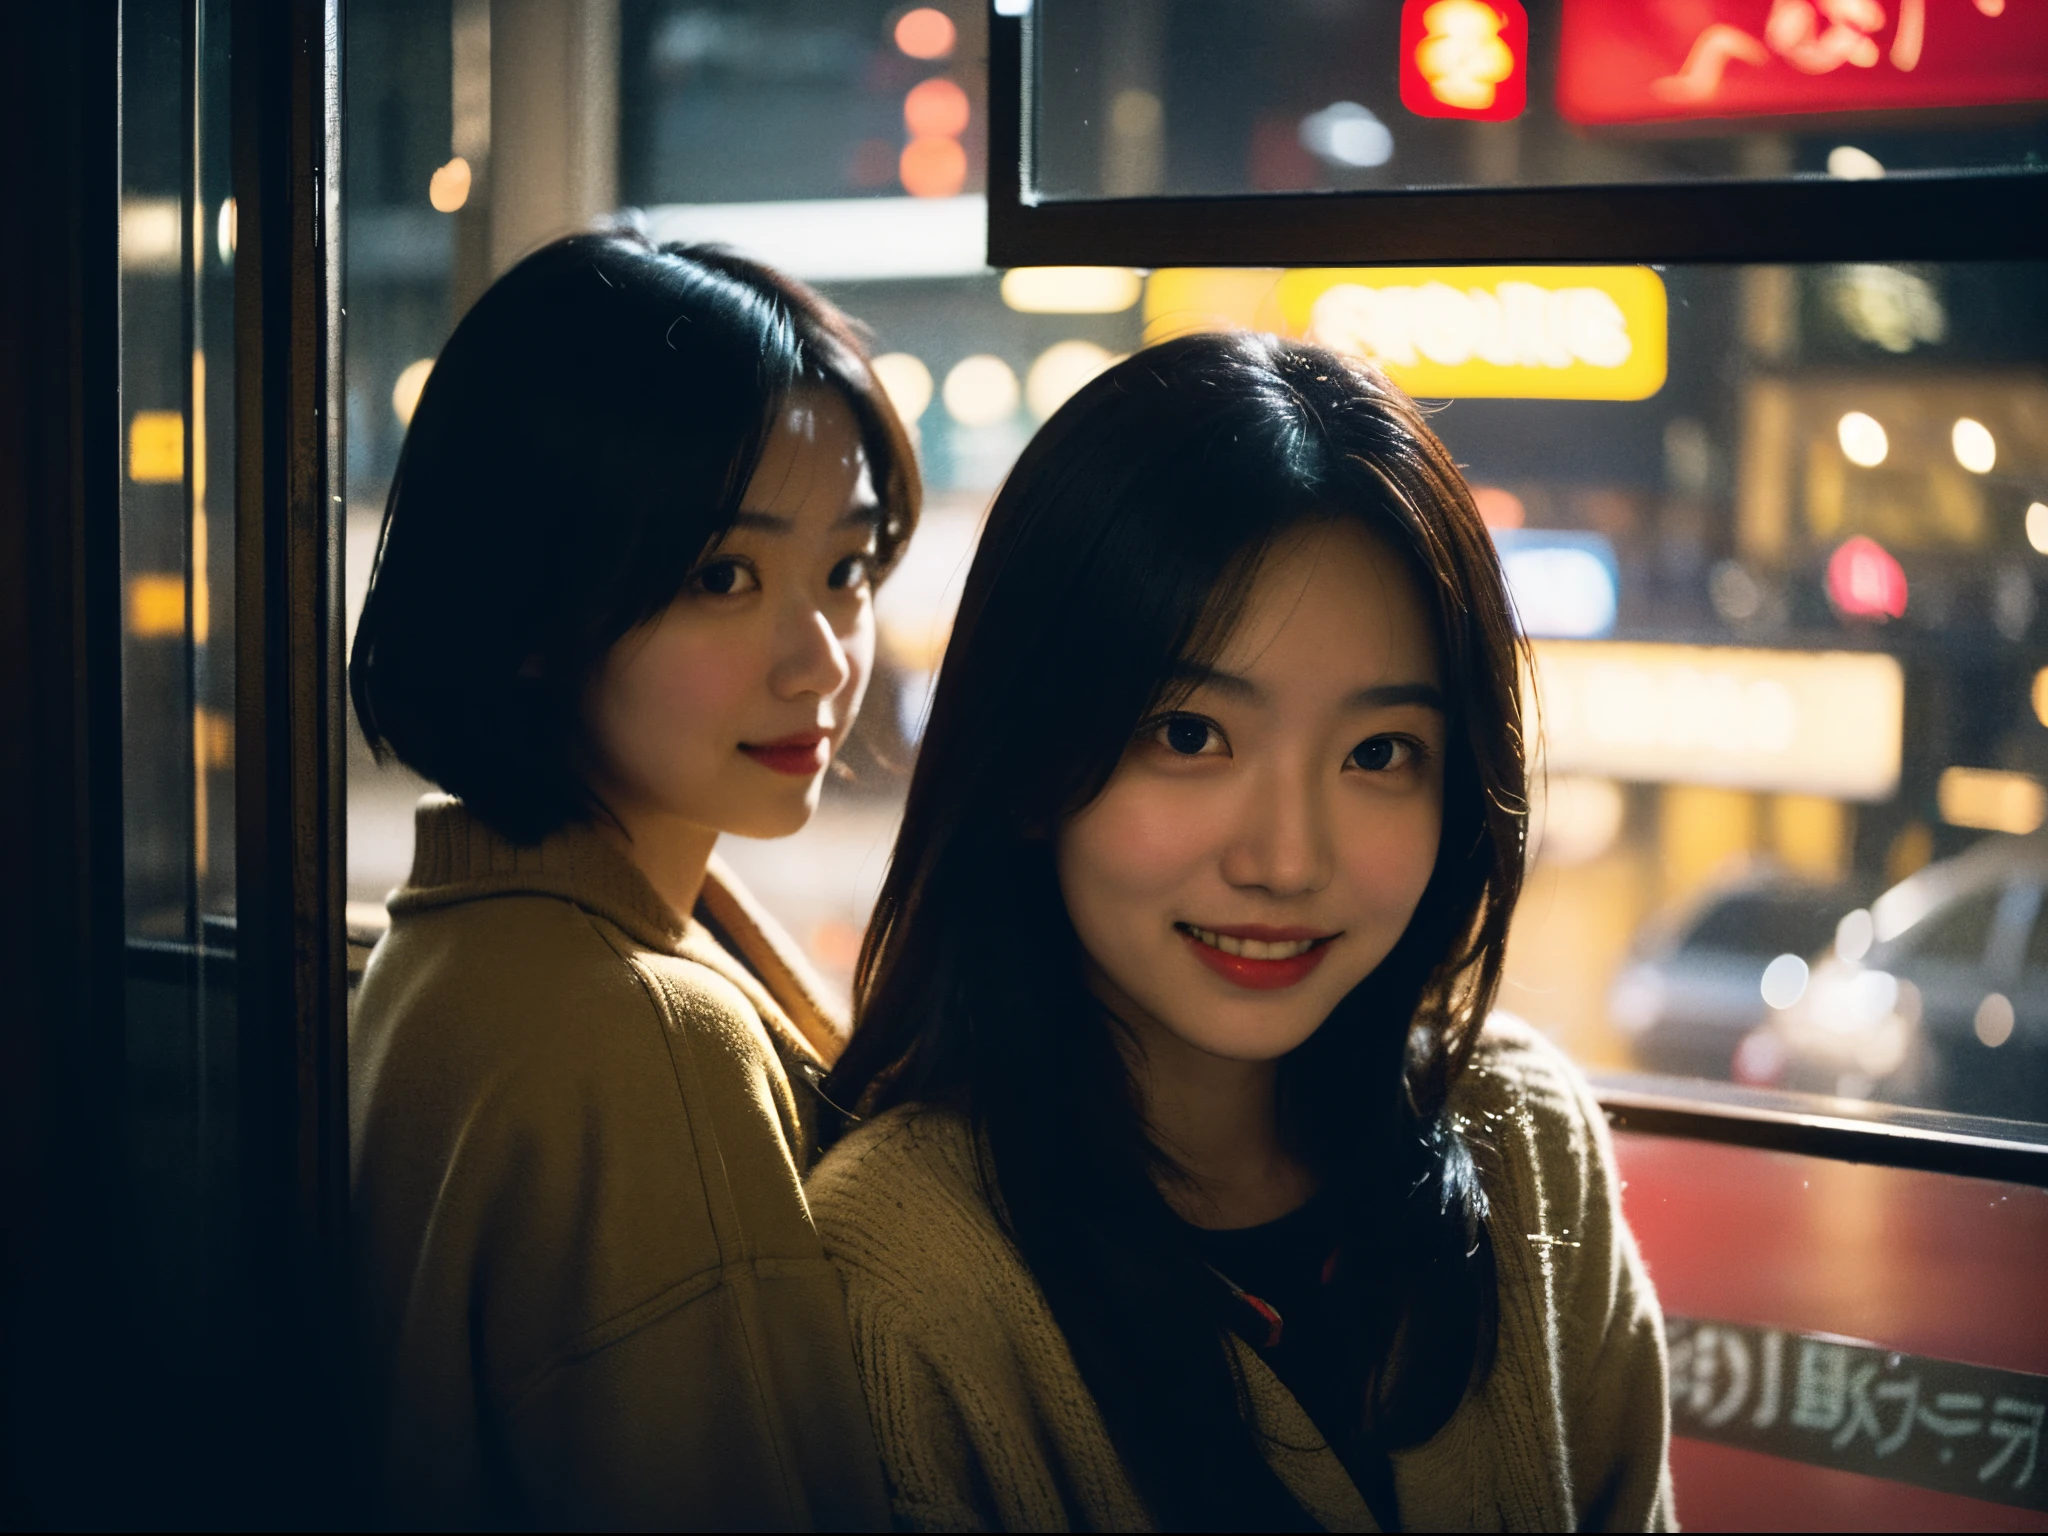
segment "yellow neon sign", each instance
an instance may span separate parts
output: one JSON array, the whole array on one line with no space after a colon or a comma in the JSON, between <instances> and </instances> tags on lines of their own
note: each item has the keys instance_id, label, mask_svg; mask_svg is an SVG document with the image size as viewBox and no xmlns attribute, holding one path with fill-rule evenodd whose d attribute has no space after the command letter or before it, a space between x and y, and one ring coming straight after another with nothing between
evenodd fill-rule
<instances>
[{"instance_id":1,"label":"yellow neon sign","mask_svg":"<svg viewBox=\"0 0 2048 1536\"><path fill-rule=\"evenodd\" d=\"M1150 276L1145 299L1146 340L1154 341L1196 330L1243 328L1266 330L1375 362L1408 392L1421 396L1631 400L1647 398L1661 388L1667 369L1667 303L1661 278L1645 267L1460 267L1263 270L1165 269Z\"/></svg>"}]
</instances>

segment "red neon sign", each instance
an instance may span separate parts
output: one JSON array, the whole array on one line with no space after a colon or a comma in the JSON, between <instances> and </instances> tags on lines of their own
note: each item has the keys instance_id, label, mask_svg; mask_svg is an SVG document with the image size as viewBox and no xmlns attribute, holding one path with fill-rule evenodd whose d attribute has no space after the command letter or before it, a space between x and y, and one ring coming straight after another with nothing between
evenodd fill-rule
<instances>
[{"instance_id":1,"label":"red neon sign","mask_svg":"<svg viewBox=\"0 0 2048 1536\"><path fill-rule=\"evenodd\" d=\"M2048 100L2048 6L2026 0L1581 0L1563 0L1558 91L1559 114L1572 123L1598 125L1704 118L1980 106Z\"/></svg>"},{"instance_id":2,"label":"red neon sign","mask_svg":"<svg viewBox=\"0 0 2048 1536\"><path fill-rule=\"evenodd\" d=\"M1402 15L1399 80L1402 103L1409 111L1426 117L1497 121L1518 117L1526 105L1528 22L1521 0L1405 0Z\"/></svg>"}]
</instances>

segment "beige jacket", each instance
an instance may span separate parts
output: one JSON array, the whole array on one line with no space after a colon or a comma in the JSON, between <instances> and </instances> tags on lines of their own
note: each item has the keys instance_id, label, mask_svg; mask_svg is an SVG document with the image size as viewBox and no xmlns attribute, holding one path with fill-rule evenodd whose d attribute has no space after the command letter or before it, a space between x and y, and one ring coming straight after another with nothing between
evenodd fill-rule
<instances>
[{"instance_id":1,"label":"beige jacket","mask_svg":"<svg viewBox=\"0 0 2048 1536\"><path fill-rule=\"evenodd\" d=\"M1429 1443L1393 1456L1400 1522L1406 1530L1672 1529L1663 1343L1659 1308L1622 1215L1605 1123L1582 1080L1557 1050L1521 1024L1493 1024L1453 1098L1453 1112L1498 1147L1500 1171L1487 1179L1502 1306L1498 1358L1490 1377ZM845 1279L856 1352L899 1524L918 1530L1142 1530L1152 1528L1040 1291L1001 1228L977 1180L969 1131L957 1116L908 1107L857 1129L814 1170L808 1187L820 1235ZM1306 1414L1253 1351L1237 1346L1270 1464L1311 1514L1330 1530L1376 1530L1368 1507Z\"/></svg>"},{"instance_id":2,"label":"beige jacket","mask_svg":"<svg viewBox=\"0 0 2048 1536\"><path fill-rule=\"evenodd\" d=\"M798 956L730 876L715 865L696 918L681 925L631 863L587 828L569 829L530 849L510 845L445 796L421 802L413 878L391 901L392 927L368 964L350 1031L354 1266L382 1515L400 1525L685 1528L874 1528L889 1512L854 1368L840 1290L810 1221L799 1176L814 1154L812 1075L838 1051L843 1035Z\"/></svg>"}]
</instances>

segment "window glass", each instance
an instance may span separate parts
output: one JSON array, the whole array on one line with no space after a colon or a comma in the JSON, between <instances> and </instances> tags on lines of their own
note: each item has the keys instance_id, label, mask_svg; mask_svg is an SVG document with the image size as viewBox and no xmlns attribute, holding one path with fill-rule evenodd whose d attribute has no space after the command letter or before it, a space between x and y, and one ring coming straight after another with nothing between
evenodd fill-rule
<instances>
[{"instance_id":1,"label":"window glass","mask_svg":"<svg viewBox=\"0 0 2048 1536\"><path fill-rule=\"evenodd\" d=\"M649 205L949 195L982 191L986 169L985 14L978 5L916 6L880 0L795 0L718 6L626 0L623 17L620 165L629 201Z\"/></svg>"},{"instance_id":2,"label":"window glass","mask_svg":"<svg viewBox=\"0 0 2048 1536\"><path fill-rule=\"evenodd\" d=\"M233 1173L236 1151L235 836L234 209L229 162L227 8L216 0L123 0L120 283L122 681L121 732L126 958L126 1101L133 1111L132 1168L138 1217L133 1262L155 1282L134 1289L156 1312L147 1333L179 1368L217 1370L230 1326L221 1297L236 1238Z\"/></svg>"},{"instance_id":3,"label":"window glass","mask_svg":"<svg viewBox=\"0 0 2048 1536\"><path fill-rule=\"evenodd\" d=\"M1939 907L1907 933L1902 946L1913 959L1975 965L1984 962L2003 893L2002 887L1994 887L1965 896L1944 907Z\"/></svg>"},{"instance_id":4,"label":"window glass","mask_svg":"<svg viewBox=\"0 0 2048 1536\"><path fill-rule=\"evenodd\" d=\"M882 371L917 439L931 493L923 527L879 599L882 659L859 729L812 825L786 841L726 840L721 852L842 986L883 872L934 673L984 509L1030 433L1091 372L1153 340L1199 326L1258 326L1373 358L1420 398L1477 491L1532 643L1541 740L1533 857L1499 1005L1548 1031L1590 1069L1667 1071L1969 1111L2034 1024L2004 1036L1943 1024L1875 960L1886 891L1946 889L1946 862L1982 847L2026 865L2048 798L2048 265L2019 263L1281 270L986 269L980 199L981 7L626 4L617 23L614 89L578 107L578 134L613 145L612 174L552 194L552 227L510 222L536 180L488 91L506 76L511 11L356 0L349 9L349 101L348 180L349 594L359 603L409 403L455 317L525 243L623 203L663 237L725 240L813 282L873 328ZM1657 171L1646 155L1724 175L1767 142L1807 170L1829 135L1617 138L1538 124L1550 89L1533 83L1516 176L1592 179ZM409 866L414 779L373 764L358 743L350 768L350 895L366 924ZM1400 6L1157 6L1154 21L1269 30L1364 25ZM2000 163L1983 136L2038 131L2015 117L1993 130L1958 112L1913 165ZM1178 145L1202 124L1165 93L1157 177L1123 189L1176 191ZM965 179L909 185L910 150L936 135L962 148ZM960 86L968 115L922 116L911 95L941 78ZM1470 159L1483 124L1417 119L1395 135L1452 134ZM1927 0L1927 46L1969 18ZM1141 13L1120 5L1097 16L1102 37ZM1061 122L1095 133L1103 111L1076 107ZM1854 1064L1823 1059L1826 1040L1852 1041ZM1355 96L1392 124L1399 97ZM1215 132L1248 118L1220 96ZM1094 66L1100 94L1122 41ZM895 117L868 110L886 86Z\"/></svg>"},{"instance_id":5,"label":"window glass","mask_svg":"<svg viewBox=\"0 0 2048 1536\"><path fill-rule=\"evenodd\" d=\"M1698 0L1678 6L1619 0L1194 0L1038 0L1032 29L1034 190L1051 198L1649 182L1790 176L1864 178L1905 171L2037 165L2047 144L2038 107L2048 96L2048 17L2037 7L1962 0L1900 0L1896 5L1818 5L1808 0Z\"/></svg>"}]
</instances>

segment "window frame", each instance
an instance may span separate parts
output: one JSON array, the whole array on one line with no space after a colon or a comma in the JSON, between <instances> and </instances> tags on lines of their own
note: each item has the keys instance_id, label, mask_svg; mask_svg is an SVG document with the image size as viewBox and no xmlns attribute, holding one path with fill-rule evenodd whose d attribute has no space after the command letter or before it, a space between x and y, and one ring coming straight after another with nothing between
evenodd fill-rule
<instances>
[{"instance_id":1,"label":"window frame","mask_svg":"<svg viewBox=\"0 0 2048 1536\"><path fill-rule=\"evenodd\" d=\"M11 726L0 752L0 800L23 857L9 871L0 934L12 995L0 1012L0 1097L11 1132L0 1158L13 1219L0 1282L36 1324L9 1337L8 1371L37 1408L11 1428L9 1503L30 1523L194 1526L361 1523L348 1468L347 1164L338 203L341 0L224 0L210 12L227 27L233 246L235 923L219 923L205 945L126 938L124 929L123 639L122 138L126 14L118 1L0 10L0 59L9 152L0 156L8 208L0 248L0 429L0 546L24 558L0 560L0 698ZM195 1372L152 1331L147 1301L172 1283L130 1239L145 1220L128 1160L142 1106L129 1090L133 981L183 990L199 975L234 1008L233 1154L203 1175L226 1238L205 1249L205 1285L234 1326ZM198 0L181 0L183 115L193 125ZM110 1445L135 1475L104 1478Z\"/></svg>"},{"instance_id":2,"label":"window frame","mask_svg":"<svg viewBox=\"0 0 2048 1536\"><path fill-rule=\"evenodd\" d=\"M1046 200L1031 191L1031 45L1037 7L1028 5L1023 15L1008 15L991 4L989 44L988 259L991 265L1266 266L1497 263L1756 263L1895 260L1953 261L2032 258L2048 254L2048 167L1909 173L1858 182L1828 179L1711 180L1689 183Z\"/></svg>"}]
</instances>

